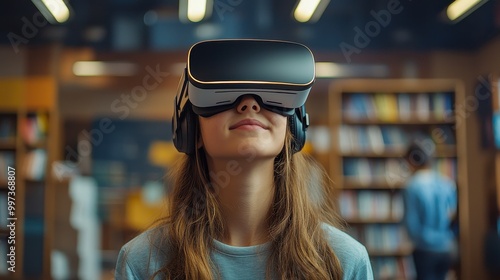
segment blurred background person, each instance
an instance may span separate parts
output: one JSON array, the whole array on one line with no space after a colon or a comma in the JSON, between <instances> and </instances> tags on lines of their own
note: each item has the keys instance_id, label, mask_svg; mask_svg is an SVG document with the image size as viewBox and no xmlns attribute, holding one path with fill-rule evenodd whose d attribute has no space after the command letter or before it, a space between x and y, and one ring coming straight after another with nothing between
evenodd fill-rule
<instances>
[{"instance_id":1,"label":"blurred background person","mask_svg":"<svg viewBox=\"0 0 500 280\"><path fill-rule=\"evenodd\" d=\"M432 166L432 162L435 146L432 140L427 138L423 138L415 141L410 144L405 155L405 159L408 164L411 175L407 180L403 195L405 208L404 217L404 223L414 247L413 256L418 280L422 279L431 280L445 279L453 263L456 253L456 241L451 225L457 209L457 199L456 186L454 182L437 171Z\"/></svg>"}]
</instances>

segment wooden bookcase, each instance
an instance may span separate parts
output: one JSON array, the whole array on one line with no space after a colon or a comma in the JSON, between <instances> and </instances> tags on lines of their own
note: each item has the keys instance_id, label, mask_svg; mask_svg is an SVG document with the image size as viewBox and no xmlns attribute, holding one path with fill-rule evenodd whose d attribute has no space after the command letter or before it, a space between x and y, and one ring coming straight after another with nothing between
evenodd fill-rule
<instances>
[{"instance_id":1,"label":"wooden bookcase","mask_svg":"<svg viewBox=\"0 0 500 280\"><path fill-rule=\"evenodd\" d=\"M465 100L463 84L455 80L417 79L351 79L332 82L329 91L329 121L332 143L329 165L329 172L339 193L339 209L348 226L347 231L366 246L371 258L376 279L414 279L415 274L411 256L412 246L401 222L404 210L401 190L409 176L409 172L402 158L407 145L412 138L419 136L427 136L434 142L436 159L434 167L457 182L459 200L458 233L467 228L467 219L460 217L460 213L466 213L466 203L461 204L460 195L466 195L467 185L465 151L465 122L461 120L455 109L458 102Z\"/></svg>"},{"instance_id":2,"label":"wooden bookcase","mask_svg":"<svg viewBox=\"0 0 500 280\"><path fill-rule=\"evenodd\" d=\"M5 78L0 79L0 146L0 196L2 200L0 212L1 225L0 232L2 242L0 246L0 254L2 258L6 258L11 246L15 246L15 272L8 271L10 264L0 266L0 279L48 278L50 274L50 259L52 228L53 218L56 205L54 200L53 181L50 170L51 164L55 159L55 152L57 148L58 117L56 102L56 85L55 80L49 77L31 77ZM14 218L15 228L15 232L5 227L5 221L9 218ZM11 202L15 202L13 214L7 211L7 197L12 197ZM9 167L15 168L15 176L9 178L7 171ZM14 244L4 244L9 236L13 236ZM15 190L8 188L15 182ZM2 264L6 263L7 259L2 259Z\"/></svg>"}]
</instances>

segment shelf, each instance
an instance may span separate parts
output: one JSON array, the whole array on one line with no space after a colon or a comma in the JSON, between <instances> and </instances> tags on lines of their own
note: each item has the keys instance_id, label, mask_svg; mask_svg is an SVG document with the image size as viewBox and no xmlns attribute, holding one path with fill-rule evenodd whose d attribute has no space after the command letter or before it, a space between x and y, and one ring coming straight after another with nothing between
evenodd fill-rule
<instances>
[{"instance_id":1,"label":"shelf","mask_svg":"<svg viewBox=\"0 0 500 280\"><path fill-rule=\"evenodd\" d=\"M33 143L26 143L25 141L25 146L29 149L45 149L47 145L47 142L45 140L41 140Z\"/></svg>"},{"instance_id":2,"label":"shelf","mask_svg":"<svg viewBox=\"0 0 500 280\"><path fill-rule=\"evenodd\" d=\"M402 220L400 219L391 218L381 219L368 219L352 218L348 218L350 219L345 219L346 222L350 224L397 224L401 223Z\"/></svg>"},{"instance_id":3,"label":"shelf","mask_svg":"<svg viewBox=\"0 0 500 280\"><path fill-rule=\"evenodd\" d=\"M352 190L369 189L378 189L387 190L398 189L402 189L404 188L404 184L402 182L398 183L390 184L388 182L382 181L374 181L367 183L362 182L359 180L353 179L349 179L345 178L344 181L343 185L340 189Z\"/></svg>"},{"instance_id":4,"label":"shelf","mask_svg":"<svg viewBox=\"0 0 500 280\"><path fill-rule=\"evenodd\" d=\"M404 247L406 248L402 248L395 251L394 251L372 250L368 249L368 254L372 257L403 257L411 255L413 250L411 247Z\"/></svg>"},{"instance_id":5,"label":"shelf","mask_svg":"<svg viewBox=\"0 0 500 280\"><path fill-rule=\"evenodd\" d=\"M45 178L38 179L26 178L25 181L26 183L31 184L44 184L46 180L45 179Z\"/></svg>"},{"instance_id":6,"label":"shelf","mask_svg":"<svg viewBox=\"0 0 500 280\"><path fill-rule=\"evenodd\" d=\"M16 148L16 140L14 139L0 139L0 150L15 150Z\"/></svg>"},{"instance_id":7,"label":"shelf","mask_svg":"<svg viewBox=\"0 0 500 280\"><path fill-rule=\"evenodd\" d=\"M457 157L457 146L455 145L436 145L435 157Z\"/></svg>"},{"instance_id":8,"label":"shelf","mask_svg":"<svg viewBox=\"0 0 500 280\"><path fill-rule=\"evenodd\" d=\"M426 126L430 125L455 124L454 118L446 119L442 119L430 118L426 120L415 119L390 121L382 120L358 119L350 118L343 116L342 120L343 124L355 125L417 125Z\"/></svg>"},{"instance_id":9,"label":"shelf","mask_svg":"<svg viewBox=\"0 0 500 280\"><path fill-rule=\"evenodd\" d=\"M365 157L372 158L400 158L404 155L403 151L392 151L394 150L388 151L384 151L381 153L376 153L371 151L367 151L359 150L360 151L346 152L342 152L339 154L343 157L360 157L367 158Z\"/></svg>"},{"instance_id":10,"label":"shelf","mask_svg":"<svg viewBox=\"0 0 500 280\"><path fill-rule=\"evenodd\" d=\"M404 150L400 149L389 149L380 153L376 153L372 151L365 151L361 150L350 152L338 152L343 157L352 157L375 158L402 158L404 155ZM447 145L445 146L436 146L435 157L457 157L456 146L454 145Z\"/></svg>"}]
</instances>

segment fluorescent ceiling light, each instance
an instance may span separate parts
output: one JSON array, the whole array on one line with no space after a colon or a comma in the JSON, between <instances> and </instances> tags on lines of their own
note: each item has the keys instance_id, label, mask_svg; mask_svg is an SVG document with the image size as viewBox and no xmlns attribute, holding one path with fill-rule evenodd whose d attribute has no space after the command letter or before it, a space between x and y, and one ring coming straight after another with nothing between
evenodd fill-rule
<instances>
[{"instance_id":1,"label":"fluorescent ceiling light","mask_svg":"<svg viewBox=\"0 0 500 280\"><path fill-rule=\"evenodd\" d=\"M296 7L294 11L294 17L297 21L301 22L316 21L320 18L322 14L329 2L329 0L300 0Z\"/></svg>"},{"instance_id":2,"label":"fluorescent ceiling light","mask_svg":"<svg viewBox=\"0 0 500 280\"><path fill-rule=\"evenodd\" d=\"M62 0L32 0L32 1L38 9L47 20L52 23L63 23L68 20L70 15L70 11L68 5Z\"/></svg>"},{"instance_id":3,"label":"fluorescent ceiling light","mask_svg":"<svg viewBox=\"0 0 500 280\"><path fill-rule=\"evenodd\" d=\"M386 65L366 64L343 64L328 62L315 62L315 68L316 78L335 78L358 77L378 77L376 78L387 77L389 74L389 70Z\"/></svg>"},{"instance_id":4,"label":"fluorescent ceiling light","mask_svg":"<svg viewBox=\"0 0 500 280\"><path fill-rule=\"evenodd\" d=\"M180 0L179 5L179 17L182 21L199 22L206 18L210 17L213 7L213 0Z\"/></svg>"},{"instance_id":5,"label":"fluorescent ceiling light","mask_svg":"<svg viewBox=\"0 0 500 280\"><path fill-rule=\"evenodd\" d=\"M207 6L206 0L188 0L188 4L187 15L188 19L193 22L198 22L202 20L205 16L206 10L206 4Z\"/></svg>"},{"instance_id":6,"label":"fluorescent ceiling light","mask_svg":"<svg viewBox=\"0 0 500 280\"><path fill-rule=\"evenodd\" d=\"M451 21L458 21L464 18L481 6L483 4L489 0L456 0L447 7L446 13L448 17Z\"/></svg>"},{"instance_id":7,"label":"fluorescent ceiling light","mask_svg":"<svg viewBox=\"0 0 500 280\"><path fill-rule=\"evenodd\" d=\"M316 62L315 65L315 74L317 78L336 77L340 74L341 74L341 70L340 66L336 63L324 62Z\"/></svg>"},{"instance_id":8,"label":"fluorescent ceiling light","mask_svg":"<svg viewBox=\"0 0 500 280\"><path fill-rule=\"evenodd\" d=\"M78 61L73 64L73 73L77 76L134 76L137 72L137 68L136 64L132 63L124 62L113 62L91 61Z\"/></svg>"}]
</instances>

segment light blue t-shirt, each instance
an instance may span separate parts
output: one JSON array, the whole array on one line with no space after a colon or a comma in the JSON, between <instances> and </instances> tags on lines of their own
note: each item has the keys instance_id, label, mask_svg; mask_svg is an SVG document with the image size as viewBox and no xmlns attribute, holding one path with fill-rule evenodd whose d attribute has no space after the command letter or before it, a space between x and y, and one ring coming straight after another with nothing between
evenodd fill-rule
<instances>
[{"instance_id":1,"label":"light blue t-shirt","mask_svg":"<svg viewBox=\"0 0 500 280\"><path fill-rule=\"evenodd\" d=\"M211 253L212 262L218 267L221 279L228 280L236 279L239 280L252 280L265 279L267 259L269 252L270 242L260 245L244 247L238 247L227 245L214 239L214 249ZM159 230L155 229L144 232L137 236L122 247L116 264L115 277L116 280L130 279L150 279L151 275L161 267L169 253L167 252L158 253L157 247L152 247L150 240L152 235ZM369 280L373 279L373 273L369 258L365 247L347 234L329 225L324 225L323 227L327 234L328 240L335 253L339 259L343 269L344 275L343 280Z\"/></svg>"}]
</instances>

